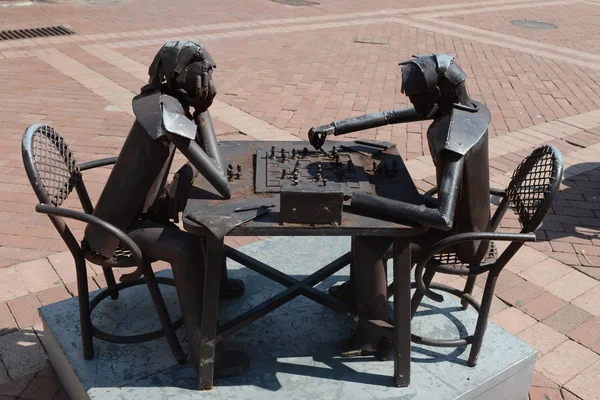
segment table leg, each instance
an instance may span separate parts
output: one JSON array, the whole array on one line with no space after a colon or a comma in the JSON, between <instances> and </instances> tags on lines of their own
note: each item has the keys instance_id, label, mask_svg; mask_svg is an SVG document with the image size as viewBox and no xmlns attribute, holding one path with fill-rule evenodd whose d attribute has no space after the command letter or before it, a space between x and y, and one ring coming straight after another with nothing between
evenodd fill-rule
<instances>
[{"instance_id":1,"label":"table leg","mask_svg":"<svg viewBox=\"0 0 600 400\"><path fill-rule=\"evenodd\" d=\"M411 345L411 299L410 295L411 291L411 259L409 242L404 239L396 238L393 245L394 305L395 348L394 355L394 379L396 387L409 387L410 379Z\"/></svg>"},{"instance_id":2,"label":"table leg","mask_svg":"<svg viewBox=\"0 0 600 400\"><path fill-rule=\"evenodd\" d=\"M201 327L199 337L195 337L193 345L199 349L198 382L198 390L211 390L213 387L213 382L215 359L218 305L219 305L219 294L224 244L223 240L211 236L206 239L206 260L204 278Z\"/></svg>"}]
</instances>

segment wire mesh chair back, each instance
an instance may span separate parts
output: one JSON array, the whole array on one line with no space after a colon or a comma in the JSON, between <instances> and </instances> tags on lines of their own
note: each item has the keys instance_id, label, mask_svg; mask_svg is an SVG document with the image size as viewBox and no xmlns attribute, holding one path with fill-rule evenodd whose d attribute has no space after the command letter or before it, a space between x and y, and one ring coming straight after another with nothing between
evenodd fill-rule
<instances>
[{"instance_id":1,"label":"wire mesh chair back","mask_svg":"<svg viewBox=\"0 0 600 400\"><path fill-rule=\"evenodd\" d=\"M29 179L40 202L53 205L58 207L63 203L81 180L82 176L75 158L64 139L53 127L41 124L35 124L28 128L23 139L23 159Z\"/></svg>"},{"instance_id":2,"label":"wire mesh chair back","mask_svg":"<svg viewBox=\"0 0 600 400\"><path fill-rule=\"evenodd\" d=\"M522 161L513 174L506 192L508 202L517 215L523 228L521 232L533 232L539 225L554 201L563 175L563 168L562 157L559 150L550 145L544 145L533 151L531 155Z\"/></svg>"}]
</instances>

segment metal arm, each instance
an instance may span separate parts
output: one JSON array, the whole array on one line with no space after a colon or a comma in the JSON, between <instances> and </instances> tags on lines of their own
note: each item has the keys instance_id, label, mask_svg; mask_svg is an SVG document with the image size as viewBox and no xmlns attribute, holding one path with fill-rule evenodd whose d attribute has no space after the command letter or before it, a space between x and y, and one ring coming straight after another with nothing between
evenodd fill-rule
<instances>
[{"instance_id":1,"label":"metal arm","mask_svg":"<svg viewBox=\"0 0 600 400\"><path fill-rule=\"evenodd\" d=\"M386 198L360 193L356 193L351 200L351 206L356 209L368 214L375 214L395 220L408 220L446 231L452 228L454 220L454 215L463 173L464 157L454 152L448 152L445 161L445 166L443 174L441 194L437 201L437 208L429 208L425 205L421 206Z\"/></svg>"},{"instance_id":2,"label":"metal arm","mask_svg":"<svg viewBox=\"0 0 600 400\"><path fill-rule=\"evenodd\" d=\"M200 171L207 180L224 198L229 199L231 195L229 186L223 170L217 159L209 156L196 141L166 132L165 134L170 141L181 151L196 169Z\"/></svg>"},{"instance_id":3,"label":"metal arm","mask_svg":"<svg viewBox=\"0 0 600 400\"><path fill-rule=\"evenodd\" d=\"M332 122L332 124L310 128L308 135L310 143L317 149L321 148L325 141L328 135L340 135L379 127L390 124L405 123L417 121L421 121L429 119L420 114L413 108L397 109L373 113Z\"/></svg>"},{"instance_id":4,"label":"metal arm","mask_svg":"<svg viewBox=\"0 0 600 400\"><path fill-rule=\"evenodd\" d=\"M425 267L434 255L446 248L463 242L492 240L517 242L521 243L537 241L534 233L509 233L487 232L471 232L467 233L457 234L441 240L429 248L429 250L424 257L420 258L420 260L417 264L415 270L415 278L417 289L426 296L437 302L443 302L443 296L433 292L426 286L423 280L423 271ZM515 250L509 253L507 257L513 257ZM509 260L501 260L506 262Z\"/></svg>"},{"instance_id":5,"label":"metal arm","mask_svg":"<svg viewBox=\"0 0 600 400\"><path fill-rule=\"evenodd\" d=\"M90 161L79 164L79 170L82 171L104 166L111 165L115 164L117 160L117 156L111 157Z\"/></svg>"},{"instance_id":6,"label":"metal arm","mask_svg":"<svg viewBox=\"0 0 600 400\"><path fill-rule=\"evenodd\" d=\"M77 211L52 206L45 204L38 204L35 208L37 212L45 214L77 220L95 225L119 239L122 246L130 250L138 265L141 265L143 256L141 249L137 246L133 240L122 231L113 225L103 220L92 215Z\"/></svg>"}]
</instances>

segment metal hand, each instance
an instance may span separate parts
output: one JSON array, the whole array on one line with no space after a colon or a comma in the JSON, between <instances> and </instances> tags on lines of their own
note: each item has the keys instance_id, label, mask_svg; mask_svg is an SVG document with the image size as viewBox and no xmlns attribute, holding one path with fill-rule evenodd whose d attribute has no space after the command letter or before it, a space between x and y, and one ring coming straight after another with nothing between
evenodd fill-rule
<instances>
[{"instance_id":1,"label":"metal hand","mask_svg":"<svg viewBox=\"0 0 600 400\"><path fill-rule=\"evenodd\" d=\"M312 127L309 131L308 135L310 143L314 148L318 150L322 147L326 140L327 136L335 133L335 126L330 124L328 125L320 126L316 127Z\"/></svg>"}]
</instances>

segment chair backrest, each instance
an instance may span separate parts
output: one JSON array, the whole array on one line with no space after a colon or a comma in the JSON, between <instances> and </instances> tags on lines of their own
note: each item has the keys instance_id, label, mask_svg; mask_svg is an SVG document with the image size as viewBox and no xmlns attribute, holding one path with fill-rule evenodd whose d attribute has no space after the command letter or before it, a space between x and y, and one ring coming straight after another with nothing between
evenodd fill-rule
<instances>
[{"instance_id":1,"label":"chair backrest","mask_svg":"<svg viewBox=\"0 0 600 400\"><path fill-rule=\"evenodd\" d=\"M522 232L526 233L535 231L542 221L552 204L557 194L563 175L563 163L560 151L552 145L545 145L536 149L526 158L520 164L514 172L511 180L506 190L506 200L517 215L522 227Z\"/></svg>"},{"instance_id":2,"label":"chair backrest","mask_svg":"<svg viewBox=\"0 0 600 400\"><path fill-rule=\"evenodd\" d=\"M42 124L34 124L27 128L22 141L22 156L27 175L34 191L40 202L49 205L60 206L81 181L82 177L75 158L64 139L55 129L50 126Z\"/></svg>"}]
</instances>

